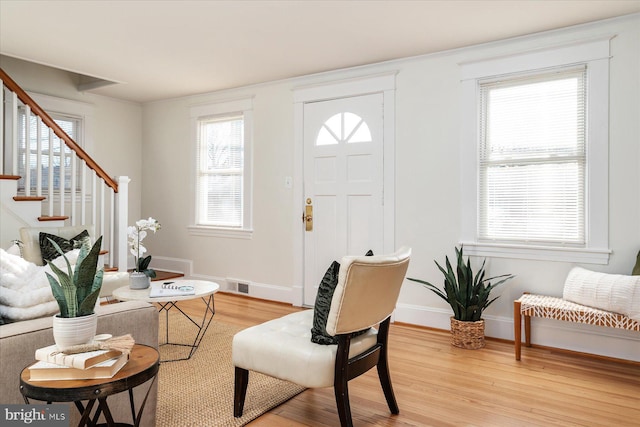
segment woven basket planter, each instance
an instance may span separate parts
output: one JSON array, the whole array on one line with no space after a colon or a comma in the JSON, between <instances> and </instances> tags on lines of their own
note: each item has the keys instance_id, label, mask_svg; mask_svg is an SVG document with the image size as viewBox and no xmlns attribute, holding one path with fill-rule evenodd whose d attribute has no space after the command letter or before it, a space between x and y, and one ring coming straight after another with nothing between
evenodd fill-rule
<instances>
[{"instance_id":1,"label":"woven basket planter","mask_svg":"<svg viewBox=\"0 0 640 427\"><path fill-rule=\"evenodd\" d=\"M484 320L474 321L460 321L450 317L451 323L452 345L460 348L469 349L479 349L485 347L485 336L484 332L485 328L485 324Z\"/></svg>"}]
</instances>

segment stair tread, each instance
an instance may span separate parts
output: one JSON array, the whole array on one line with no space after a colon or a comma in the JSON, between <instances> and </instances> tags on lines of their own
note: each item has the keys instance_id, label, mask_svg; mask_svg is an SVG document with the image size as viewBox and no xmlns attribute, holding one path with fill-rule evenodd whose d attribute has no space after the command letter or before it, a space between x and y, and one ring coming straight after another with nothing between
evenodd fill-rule
<instances>
[{"instance_id":1,"label":"stair tread","mask_svg":"<svg viewBox=\"0 0 640 427\"><path fill-rule=\"evenodd\" d=\"M14 196L13 199L15 201L42 201L46 199L46 197L44 196Z\"/></svg>"},{"instance_id":2,"label":"stair tread","mask_svg":"<svg viewBox=\"0 0 640 427\"><path fill-rule=\"evenodd\" d=\"M39 218L38 216L38 221L63 221L69 219L69 217L67 216L40 216Z\"/></svg>"}]
</instances>

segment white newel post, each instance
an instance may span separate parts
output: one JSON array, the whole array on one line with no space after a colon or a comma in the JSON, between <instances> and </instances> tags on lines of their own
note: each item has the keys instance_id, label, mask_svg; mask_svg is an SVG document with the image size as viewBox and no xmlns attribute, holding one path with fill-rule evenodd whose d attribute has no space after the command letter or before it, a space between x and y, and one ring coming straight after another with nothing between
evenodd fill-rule
<instances>
[{"instance_id":1,"label":"white newel post","mask_svg":"<svg viewBox=\"0 0 640 427\"><path fill-rule=\"evenodd\" d=\"M127 245L128 207L128 183L130 182L130 178L126 176L115 177L118 184L118 191L116 194L116 200L115 237L116 241L115 248L115 258L118 271L125 272L127 271L127 260L128 256Z\"/></svg>"}]
</instances>

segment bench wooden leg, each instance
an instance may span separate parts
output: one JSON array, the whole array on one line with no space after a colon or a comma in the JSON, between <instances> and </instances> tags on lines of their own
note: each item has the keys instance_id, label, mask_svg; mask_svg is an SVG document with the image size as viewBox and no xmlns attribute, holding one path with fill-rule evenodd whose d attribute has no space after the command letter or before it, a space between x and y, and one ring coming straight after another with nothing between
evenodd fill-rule
<instances>
[{"instance_id":1,"label":"bench wooden leg","mask_svg":"<svg viewBox=\"0 0 640 427\"><path fill-rule=\"evenodd\" d=\"M514 320L514 337L515 359L520 361L521 355L521 322L522 324L521 317L521 302L517 300L514 303L514 310L513 314ZM526 334L526 327L525 332Z\"/></svg>"},{"instance_id":2,"label":"bench wooden leg","mask_svg":"<svg viewBox=\"0 0 640 427\"><path fill-rule=\"evenodd\" d=\"M531 347L531 316L525 314L524 319L525 339L525 344L527 347Z\"/></svg>"}]
</instances>

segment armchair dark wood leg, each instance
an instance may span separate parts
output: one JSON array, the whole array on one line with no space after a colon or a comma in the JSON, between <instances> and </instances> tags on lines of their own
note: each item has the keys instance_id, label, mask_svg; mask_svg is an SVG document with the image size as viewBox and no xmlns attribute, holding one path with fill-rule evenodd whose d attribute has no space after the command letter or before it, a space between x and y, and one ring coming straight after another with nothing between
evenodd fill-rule
<instances>
[{"instance_id":1,"label":"armchair dark wood leg","mask_svg":"<svg viewBox=\"0 0 640 427\"><path fill-rule=\"evenodd\" d=\"M378 333L378 342L381 346L381 351L379 360L377 364L377 369L382 388L391 413L394 414L399 414L399 409L393 390L388 365L387 342L390 320L389 318L380 324L380 329Z\"/></svg>"},{"instance_id":2,"label":"armchair dark wood leg","mask_svg":"<svg viewBox=\"0 0 640 427\"><path fill-rule=\"evenodd\" d=\"M346 381L334 385L334 390L340 423L341 427L351 427L353 426L349 400L347 381Z\"/></svg>"},{"instance_id":3,"label":"armchair dark wood leg","mask_svg":"<svg viewBox=\"0 0 640 427\"><path fill-rule=\"evenodd\" d=\"M351 427L353 426L350 408L348 389L349 373L349 359L350 335L338 335L338 345L334 375L334 390L337 408L341 427Z\"/></svg>"},{"instance_id":4,"label":"armchair dark wood leg","mask_svg":"<svg viewBox=\"0 0 640 427\"><path fill-rule=\"evenodd\" d=\"M243 409L247 390L248 382L249 371L235 366L235 380L234 403L234 417L241 417L243 413Z\"/></svg>"}]
</instances>

